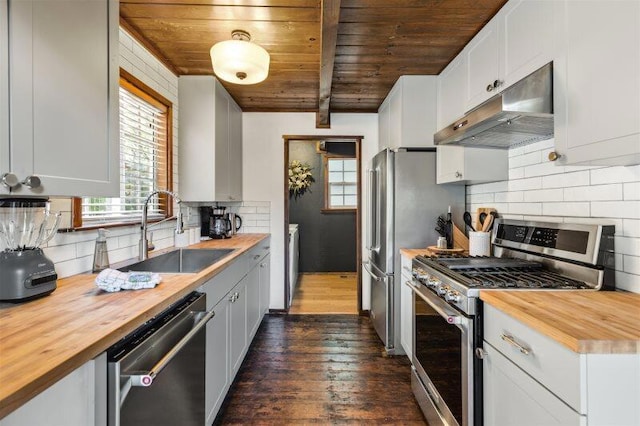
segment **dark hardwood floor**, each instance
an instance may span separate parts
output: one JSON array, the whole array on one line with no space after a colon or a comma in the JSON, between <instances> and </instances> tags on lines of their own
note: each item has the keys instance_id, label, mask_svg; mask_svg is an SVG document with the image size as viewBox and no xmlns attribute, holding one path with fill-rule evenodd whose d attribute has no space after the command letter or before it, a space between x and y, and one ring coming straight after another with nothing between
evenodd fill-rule
<instances>
[{"instance_id":1,"label":"dark hardwood floor","mask_svg":"<svg viewBox=\"0 0 640 426\"><path fill-rule=\"evenodd\" d=\"M239 372L213 425L297 424L367 424L422 425L426 424L410 389L410 363L406 357L385 357L383 348L368 318L354 315L266 315Z\"/></svg>"}]
</instances>

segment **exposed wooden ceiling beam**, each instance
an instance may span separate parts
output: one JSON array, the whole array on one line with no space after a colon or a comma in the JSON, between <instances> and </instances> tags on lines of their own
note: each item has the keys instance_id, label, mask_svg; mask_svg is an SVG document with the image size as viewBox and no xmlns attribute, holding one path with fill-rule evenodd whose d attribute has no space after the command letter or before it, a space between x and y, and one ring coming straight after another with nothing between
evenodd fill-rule
<instances>
[{"instance_id":1,"label":"exposed wooden ceiling beam","mask_svg":"<svg viewBox=\"0 0 640 426\"><path fill-rule=\"evenodd\" d=\"M332 81L336 49L341 0L322 0L321 11L321 58L320 69L319 92L319 108L316 119L316 128L326 128L330 127L330 108Z\"/></svg>"}]
</instances>

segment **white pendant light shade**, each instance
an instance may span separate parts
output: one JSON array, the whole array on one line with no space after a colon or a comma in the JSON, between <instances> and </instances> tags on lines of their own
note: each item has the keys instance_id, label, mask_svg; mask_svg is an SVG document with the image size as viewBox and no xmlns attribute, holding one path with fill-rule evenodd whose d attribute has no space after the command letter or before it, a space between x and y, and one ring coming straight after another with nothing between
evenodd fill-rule
<instances>
[{"instance_id":1,"label":"white pendant light shade","mask_svg":"<svg viewBox=\"0 0 640 426\"><path fill-rule=\"evenodd\" d=\"M243 31L237 30L231 33L233 39L217 43L210 50L211 59L214 72L219 78L231 83L247 85L254 84L264 81L268 74L269 69L270 55L265 49L258 45L251 42L249 34Z\"/></svg>"}]
</instances>

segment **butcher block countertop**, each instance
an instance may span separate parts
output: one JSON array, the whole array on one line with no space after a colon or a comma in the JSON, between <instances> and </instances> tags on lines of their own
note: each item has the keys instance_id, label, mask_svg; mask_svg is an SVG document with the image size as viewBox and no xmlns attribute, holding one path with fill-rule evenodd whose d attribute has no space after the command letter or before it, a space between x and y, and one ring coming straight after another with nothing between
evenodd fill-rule
<instances>
[{"instance_id":1,"label":"butcher block countertop","mask_svg":"<svg viewBox=\"0 0 640 426\"><path fill-rule=\"evenodd\" d=\"M595 292L589 291L508 291L491 290L479 292L481 299L486 303L493 306L542 334L547 336L575 352L587 354L640 354L640 294L604 291Z\"/></svg>"},{"instance_id":2,"label":"butcher block countertop","mask_svg":"<svg viewBox=\"0 0 640 426\"><path fill-rule=\"evenodd\" d=\"M411 258L421 255L431 256L432 252L426 248L422 249L411 249L401 248L400 251L401 255Z\"/></svg>"},{"instance_id":3,"label":"butcher block countertop","mask_svg":"<svg viewBox=\"0 0 640 426\"><path fill-rule=\"evenodd\" d=\"M58 280L57 288L51 295L32 301L20 304L0 304L0 419L5 416L51 385L88 361L96 357L140 325L207 281L226 267L230 262L268 237L268 234L238 234L230 239L204 241L189 248L237 248L231 254L196 274L161 274L163 280L155 289L109 293L99 290L94 283L96 274L82 274Z\"/></svg>"}]
</instances>

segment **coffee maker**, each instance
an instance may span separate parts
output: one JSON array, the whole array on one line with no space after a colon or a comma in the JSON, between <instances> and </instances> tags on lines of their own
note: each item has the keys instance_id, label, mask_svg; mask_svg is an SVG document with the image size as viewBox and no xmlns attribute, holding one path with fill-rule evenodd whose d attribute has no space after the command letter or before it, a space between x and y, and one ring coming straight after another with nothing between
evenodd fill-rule
<instances>
[{"instance_id":1,"label":"coffee maker","mask_svg":"<svg viewBox=\"0 0 640 426\"><path fill-rule=\"evenodd\" d=\"M0 237L1 245L5 247L0 256L0 300L14 302L24 301L49 294L57 288L57 275L52 261L46 257L41 247L55 235L60 221L60 213L53 213L49 211L48 198L25 198L0 198Z\"/></svg>"},{"instance_id":2,"label":"coffee maker","mask_svg":"<svg viewBox=\"0 0 640 426\"><path fill-rule=\"evenodd\" d=\"M231 224L227 214L225 213L226 207L214 207L210 230L210 237L214 239L218 239L231 238Z\"/></svg>"}]
</instances>

